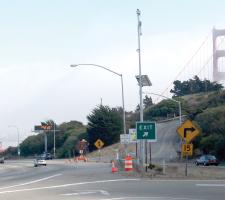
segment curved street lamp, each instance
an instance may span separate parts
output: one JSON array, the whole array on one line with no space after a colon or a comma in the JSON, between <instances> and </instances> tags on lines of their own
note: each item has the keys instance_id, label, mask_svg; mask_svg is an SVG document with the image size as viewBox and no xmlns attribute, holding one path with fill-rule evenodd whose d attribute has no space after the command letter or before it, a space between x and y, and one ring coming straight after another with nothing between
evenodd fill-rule
<instances>
[{"instance_id":1,"label":"curved street lamp","mask_svg":"<svg viewBox=\"0 0 225 200\"><path fill-rule=\"evenodd\" d=\"M163 95L150 92L143 92L146 94L150 94L162 97L166 99L168 99L177 103L178 103L179 109L179 120L180 126L182 124L182 120L181 117L182 119L181 114L181 102L177 100L175 100L171 98L164 96Z\"/></svg>"},{"instance_id":2,"label":"curved street lamp","mask_svg":"<svg viewBox=\"0 0 225 200\"><path fill-rule=\"evenodd\" d=\"M142 92L145 94L149 94L159 96L172 101L178 103L179 109L179 124L181 125L182 124L181 113L181 102L168 97L164 96L163 95L150 92ZM151 162L151 142L150 144L150 164ZM182 142L182 141L183 140L179 141Z\"/></svg>"},{"instance_id":3,"label":"curved street lamp","mask_svg":"<svg viewBox=\"0 0 225 200\"><path fill-rule=\"evenodd\" d=\"M123 114L123 131L125 135L126 133L126 124L125 115L124 100L124 95L123 82L123 78L122 74L120 74L103 66L95 64L72 64L74 65L70 65L70 67L86 66L93 66L101 68L110 72L116 75L120 76L121 80L121 86L122 94L122 98Z\"/></svg>"}]
</instances>

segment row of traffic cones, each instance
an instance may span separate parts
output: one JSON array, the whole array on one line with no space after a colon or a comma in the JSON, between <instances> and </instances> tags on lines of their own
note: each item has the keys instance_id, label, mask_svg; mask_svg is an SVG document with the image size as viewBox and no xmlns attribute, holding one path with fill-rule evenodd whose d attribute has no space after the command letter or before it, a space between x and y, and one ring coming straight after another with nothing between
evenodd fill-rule
<instances>
[{"instance_id":1,"label":"row of traffic cones","mask_svg":"<svg viewBox=\"0 0 225 200\"><path fill-rule=\"evenodd\" d=\"M77 157L72 158L74 159L70 158L65 161L67 163L72 163L74 161L75 162L82 161L87 162L88 160L86 156L82 155L81 155Z\"/></svg>"},{"instance_id":2,"label":"row of traffic cones","mask_svg":"<svg viewBox=\"0 0 225 200\"><path fill-rule=\"evenodd\" d=\"M133 171L133 167L132 158L130 155L127 155L125 158L125 167L124 165L125 171ZM111 169L112 173L117 172L118 172L118 169L115 165L115 163L116 162L112 161L112 171Z\"/></svg>"}]
</instances>

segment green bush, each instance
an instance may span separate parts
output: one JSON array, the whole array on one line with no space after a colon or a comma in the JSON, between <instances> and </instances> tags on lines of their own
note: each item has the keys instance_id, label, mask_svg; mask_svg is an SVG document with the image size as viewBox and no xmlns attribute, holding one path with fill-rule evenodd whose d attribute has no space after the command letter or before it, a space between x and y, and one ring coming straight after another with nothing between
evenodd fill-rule
<instances>
[{"instance_id":1,"label":"green bush","mask_svg":"<svg viewBox=\"0 0 225 200\"><path fill-rule=\"evenodd\" d=\"M216 145L217 141L221 140L222 138L222 136L217 134L213 134L202 138L200 142L200 148L203 152L204 153L208 153L206 154L210 153L214 154L216 153L215 150Z\"/></svg>"},{"instance_id":2,"label":"green bush","mask_svg":"<svg viewBox=\"0 0 225 200\"><path fill-rule=\"evenodd\" d=\"M95 150L96 148L94 144L98 139L100 139L104 142L104 146L107 146L115 143L119 141L123 126L122 121L123 121L119 111L115 108L111 108L107 106L106 106L101 105L94 109L93 109L92 113L87 117L88 121L88 127L87 131L88 135L88 139L90 144L89 149L91 150Z\"/></svg>"}]
</instances>

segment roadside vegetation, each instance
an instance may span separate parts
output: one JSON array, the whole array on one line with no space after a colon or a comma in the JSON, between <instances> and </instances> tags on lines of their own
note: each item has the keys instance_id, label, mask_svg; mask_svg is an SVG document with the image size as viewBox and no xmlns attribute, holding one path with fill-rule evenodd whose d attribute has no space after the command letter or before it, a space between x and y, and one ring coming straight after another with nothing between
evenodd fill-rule
<instances>
[{"instance_id":1,"label":"roadside vegetation","mask_svg":"<svg viewBox=\"0 0 225 200\"><path fill-rule=\"evenodd\" d=\"M176 80L174 83L174 87L171 91L174 99L181 102L182 108L182 115L186 115L186 118L195 121L201 128L201 133L199 137L194 140L195 154L197 155L203 153L212 153L221 159L225 159L225 92L222 85L208 80L200 80L196 75L194 78L183 82ZM122 121L123 111L121 107L115 108L110 108L109 106L99 105L87 116L88 124L84 126L81 122L75 121L65 122L56 126L56 149L57 147L56 155L60 158L73 156L79 153L79 149L77 145L80 140L84 139L88 141L90 151L97 150L94 144L97 139L101 139L104 143L104 147L105 147L118 142L120 136L123 132L123 126ZM143 100L144 108L144 117L145 121L152 120L156 121L179 116L178 104L168 99L163 100L156 104L153 105L152 98L146 95ZM43 153L44 145L44 137L43 133L27 137L21 144L21 156L32 156ZM129 128L135 128L136 123L139 119L140 108L138 104L135 111L126 112L126 132L128 133ZM47 133L48 137L48 148L49 152L53 153L53 131ZM5 153L9 155L17 155L17 149L13 147L9 147Z\"/></svg>"}]
</instances>

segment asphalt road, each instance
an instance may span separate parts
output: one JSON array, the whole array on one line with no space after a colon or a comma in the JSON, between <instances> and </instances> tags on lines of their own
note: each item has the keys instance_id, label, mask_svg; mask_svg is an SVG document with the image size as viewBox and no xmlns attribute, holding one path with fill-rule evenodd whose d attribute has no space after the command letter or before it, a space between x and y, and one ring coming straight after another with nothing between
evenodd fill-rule
<instances>
[{"instance_id":1,"label":"asphalt road","mask_svg":"<svg viewBox=\"0 0 225 200\"><path fill-rule=\"evenodd\" d=\"M125 199L138 200L151 200L155 199L159 200L163 200L167 199L172 200L225 200L225 180L204 181L198 180L153 180L145 178L137 178L129 176L123 176L119 173L111 173L111 165L108 163L67 163L64 161L49 161L47 166L34 168L32 160L22 161L6 161L5 165L0 165L0 199L3 200L53 200L70 200L74 199L79 200L121 200Z\"/></svg>"},{"instance_id":2,"label":"asphalt road","mask_svg":"<svg viewBox=\"0 0 225 200\"><path fill-rule=\"evenodd\" d=\"M157 142L152 142L151 146L152 150L152 159L155 160L161 160L169 161L178 158L178 156L177 152L180 147L179 145L180 141L180 138L177 133L176 130L179 126L179 119L176 118L176 119L163 122L159 123L157 123Z\"/></svg>"}]
</instances>

